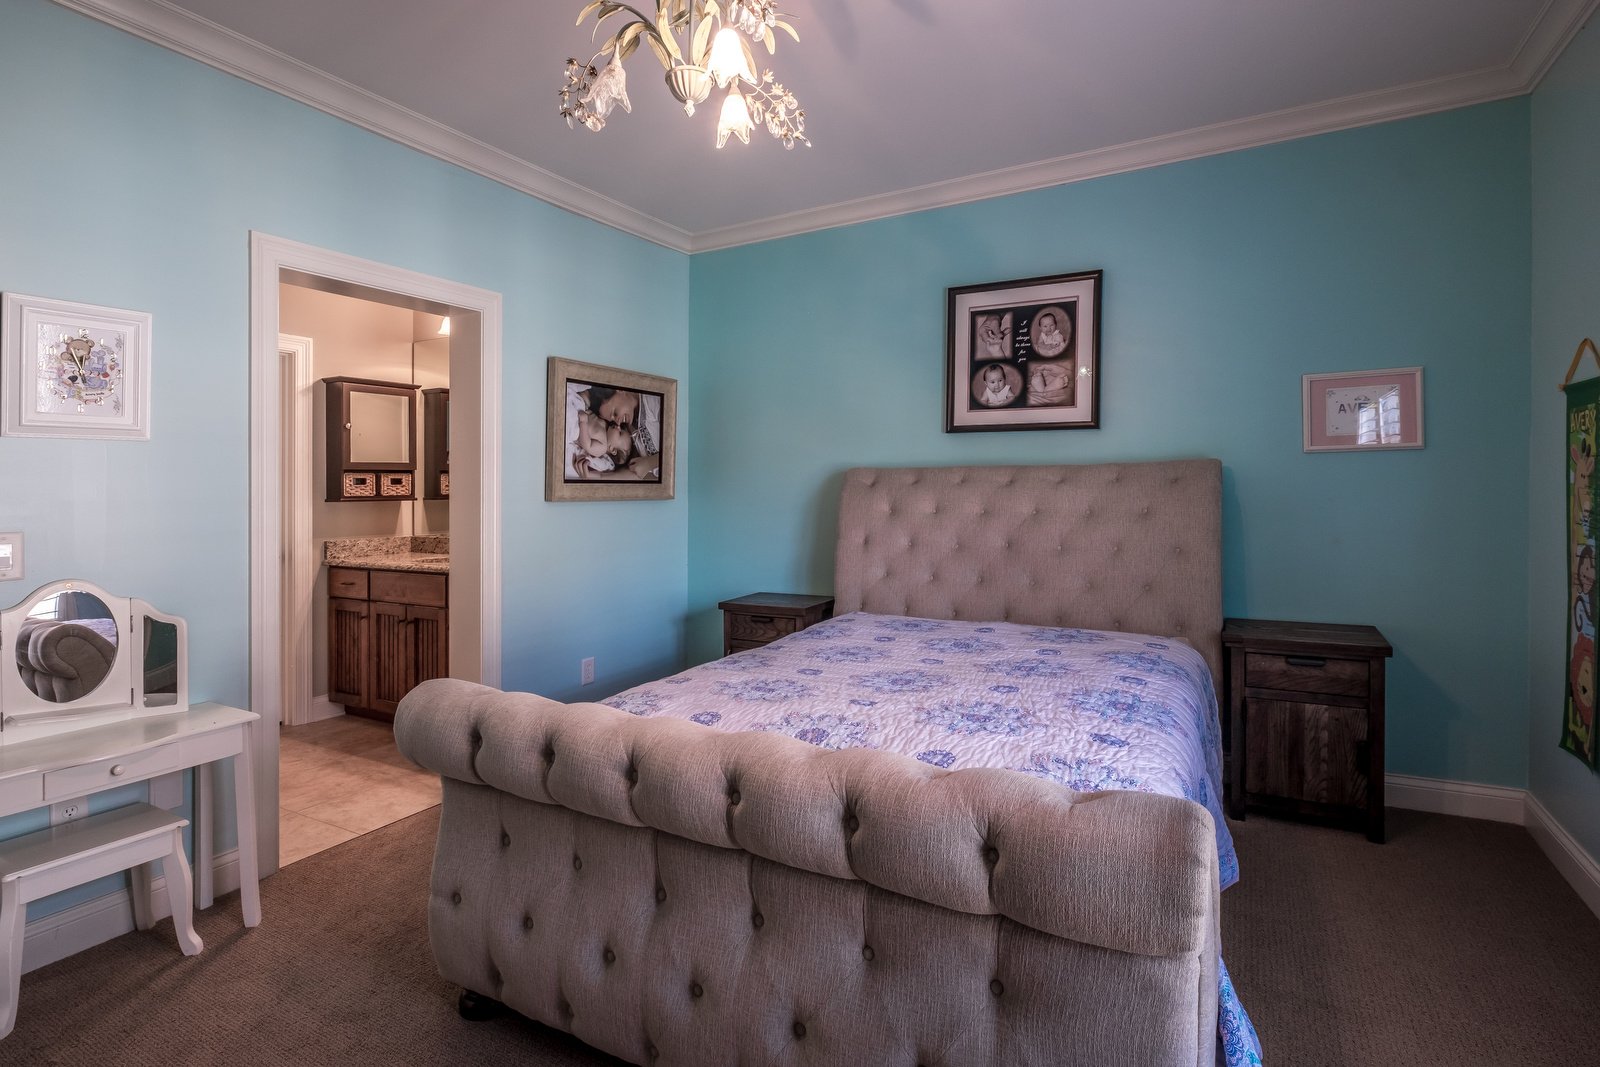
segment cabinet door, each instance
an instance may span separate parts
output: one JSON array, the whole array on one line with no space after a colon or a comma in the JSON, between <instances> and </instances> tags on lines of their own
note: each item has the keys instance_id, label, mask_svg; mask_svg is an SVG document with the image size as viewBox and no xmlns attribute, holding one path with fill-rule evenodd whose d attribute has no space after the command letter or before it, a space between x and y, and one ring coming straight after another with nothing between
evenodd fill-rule
<instances>
[{"instance_id":1,"label":"cabinet door","mask_svg":"<svg viewBox=\"0 0 1600 1067\"><path fill-rule=\"evenodd\" d=\"M1365 806L1367 798L1366 758L1367 709L1252 698L1248 707L1246 792L1327 805Z\"/></svg>"},{"instance_id":2,"label":"cabinet door","mask_svg":"<svg viewBox=\"0 0 1600 1067\"><path fill-rule=\"evenodd\" d=\"M370 649L369 603L363 600L329 598L329 699L333 702L353 707L365 707L368 699L368 669Z\"/></svg>"},{"instance_id":3,"label":"cabinet door","mask_svg":"<svg viewBox=\"0 0 1600 1067\"><path fill-rule=\"evenodd\" d=\"M408 689L423 681L448 676L448 611L442 608L412 605L406 609L413 633L414 647L414 668Z\"/></svg>"},{"instance_id":4,"label":"cabinet door","mask_svg":"<svg viewBox=\"0 0 1600 1067\"><path fill-rule=\"evenodd\" d=\"M368 702L364 705L367 709L392 716L400 699L409 691L414 655L413 627L408 619L408 608L403 605L375 601L370 603L371 615L371 682Z\"/></svg>"}]
</instances>

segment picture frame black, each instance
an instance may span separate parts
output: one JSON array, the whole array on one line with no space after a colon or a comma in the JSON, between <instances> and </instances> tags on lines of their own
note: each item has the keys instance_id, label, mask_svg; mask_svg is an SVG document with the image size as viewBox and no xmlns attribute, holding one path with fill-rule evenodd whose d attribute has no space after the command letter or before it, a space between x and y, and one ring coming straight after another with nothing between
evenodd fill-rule
<instances>
[{"instance_id":1,"label":"picture frame black","mask_svg":"<svg viewBox=\"0 0 1600 1067\"><path fill-rule=\"evenodd\" d=\"M1099 428L1100 328L1103 271L1098 269L1047 276L947 288L947 345L944 431L948 433L989 431Z\"/></svg>"}]
</instances>

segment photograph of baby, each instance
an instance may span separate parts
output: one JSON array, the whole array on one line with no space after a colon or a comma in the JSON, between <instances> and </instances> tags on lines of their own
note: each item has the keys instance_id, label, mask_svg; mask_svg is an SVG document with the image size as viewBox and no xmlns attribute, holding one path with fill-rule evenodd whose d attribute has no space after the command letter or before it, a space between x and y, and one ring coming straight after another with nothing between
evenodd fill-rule
<instances>
[{"instance_id":1,"label":"photograph of baby","mask_svg":"<svg viewBox=\"0 0 1600 1067\"><path fill-rule=\"evenodd\" d=\"M946 433L1016 430L1099 429L1101 270L1073 273L967 285L947 288L944 426Z\"/></svg>"},{"instance_id":2,"label":"photograph of baby","mask_svg":"<svg viewBox=\"0 0 1600 1067\"><path fill-rule=\"evenodd\" d=\"M1012 404L1022 393L1022 376L1016 366L1006 363L993 362L979 365L974 374L972 384L972 394L976 405L986 408L1006 407Z\"/></svg>"},{"instance_id":3,"label":"photograph of baby","mask_svg":"<svg viewBox=\"0 0 1600 1067\"><path fill-rule=\"evenodd\" d=\"M1071 316L1066 308L1056 305L1052 305L1043 308L1033 315L1031 322L1031 337L1033 351L1042 357L1053 358L1062 356L1066 351L1071 340L1073 325Z\"/></svg>"},{"instance_id":4,"label":"photograph of baby","mask_svg":"<svg viewBox=\"0 0 1600 1067\"><path fill-rule=\"evenodd\" d=\"M1078 302L1070 300L1047 304L974 310L971 315L972 343L972 375L968 411L1012 407L1072 407L1076 401L1076 366L1074 338Z\"/></svg>"},{"instance_id":5,"label":"photograph of baby","mask_svg":"<svg viewBox=\"0 0 1600 1067\"><path fill-rule=\"evenodd\" d=\"M663 401L661 394L618 389L584 381L567 381L567 443L564 476L567 481L661 481L660 447Z\"/></svg>"},{"instance_id":6,"label":"photograph of baby","mask_svg":"<svg viewBox=\"0 0 1600 1067\"><path fill-rule=\"evenodd\" d=\"M676 383L673 379L551 356L548 376L546 500L617 500L672 499L674 492Z\"/></svg>"},{"instance_id":7,"label":"photograph of baby","mask_svg":"<svg viewBox=\"0 0 1600 1067\"><path fill-rule=\"evenodd\" d=\"M1012 358L1011 343L1013 313L1009 311L1000 314L987 313L975 315L974 322L973 358L977 360L1007 360Z\"/></svg>"}]
</instances>

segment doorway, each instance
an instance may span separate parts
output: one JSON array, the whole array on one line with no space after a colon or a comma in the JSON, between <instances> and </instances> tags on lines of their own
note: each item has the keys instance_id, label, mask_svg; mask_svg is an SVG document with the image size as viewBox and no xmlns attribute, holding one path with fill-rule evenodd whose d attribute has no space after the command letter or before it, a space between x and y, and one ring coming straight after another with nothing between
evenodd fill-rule
<instances>
[{"instance_id":1,"label":"doorway","mask_svg":"<svg viewBox=\"0 0 1600 1067\"><path fill-rule=\"evenodd\" d=\"M448 666L450 676L498 686L500 679L500 435L501 299L498 294L261 234L252 234L251 707L263 717L255 741L258 829L263 874L280 867L280 723L289 715L302 722L330 712L303 689L310 674L306 625L317 614L305 597L305 576L321 568L321 545L308 535L308 516L294 503L308 500L303 480L316 481L319 473L305 457L305 420L315 423L319 413L303 398L316 350L293 337L280 338L281 284L405 310L422 319L449 317L448 368L453 465L447 485L449 600ZM323 739L334 750L363 750L376 755L375 764L389 759L378 735L361 732L367 727L334 721Z\"/></svg>"}]
</instances>

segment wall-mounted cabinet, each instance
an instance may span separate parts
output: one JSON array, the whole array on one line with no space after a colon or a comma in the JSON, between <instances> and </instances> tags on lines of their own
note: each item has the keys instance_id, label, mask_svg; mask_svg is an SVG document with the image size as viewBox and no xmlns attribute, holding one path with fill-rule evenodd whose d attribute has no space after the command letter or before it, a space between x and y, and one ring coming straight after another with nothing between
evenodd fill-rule
<instances>
[{"instance_id":1,"label":"wall-mounted cabinet","mask_svg":"<svg viewBox=\"0 0 1600 1067\"><path fill-rule=\"evenodd\" d=\"M415 475L417 465L416 386L404 383L345 377L325 378L327 501L334 502L365 500L416 500Z\"/></svg>"},{"instance_id":2,"label":"wall-mounted cabinet","mask_svg":"<svg viewBox=\"0 0 1600 1067\"><path fill-rule=\"evenodd\" d=\"M449 390L445 388L422 389L424 434L422 479L425 499L446 499L450 496L449 485Z\"/></svg>"}]
</instances>

